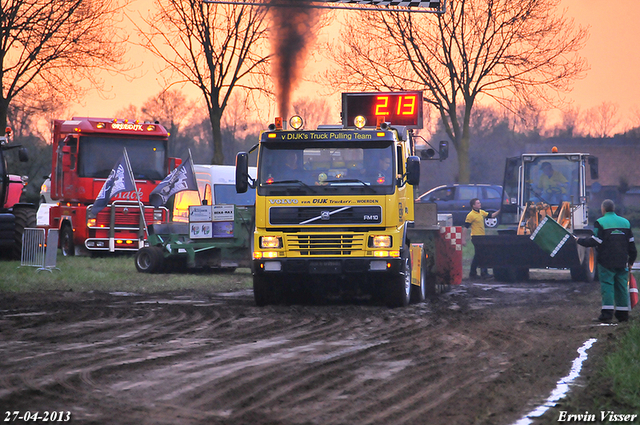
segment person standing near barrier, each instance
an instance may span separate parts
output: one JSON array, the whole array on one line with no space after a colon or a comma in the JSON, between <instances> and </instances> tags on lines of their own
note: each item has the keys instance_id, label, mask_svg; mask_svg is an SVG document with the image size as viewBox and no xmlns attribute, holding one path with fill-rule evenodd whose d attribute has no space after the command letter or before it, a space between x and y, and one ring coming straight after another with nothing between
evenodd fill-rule
<instances>
[{"instance_id":1,"label":"person standing near barrier","mask_svg":"<svg viewBox=\"0 0 640 425\"><path fill-rule=\"evenodd\" d=\"M465 227L470 229L471 240L473 241L474 236L485 236L485 218L489 217L494 218L499 214L500 210L492 213L489 213L481 209L481 201L477 198L470 199L470 205L472 209L468 214L465 220ZM471 265L469 277L473 278L477 277L477 271L476 248L474 244L474 256ZM490 276L487 268L481 268L481 278L489 278Z\"/></svg>"},{"instance_id":2,"label":"person standing near barrier","mask_svg":"<svg viewBox=\"0 0 640 425\"><path fill-rule=\"evenodd\" d=\"M595 247L597 252L598 274L601 286L602 304L601 313L597 320L601 322L611 322L614 316L621 322L627 321L630 309L629 301L628 282L629 272L638 255L629 221L615 213L615 203L609 199L605 199L601 205L602 217L596 220L592 237L578 238L576 243L588 247Z\"/></svg>"}]
</instances>

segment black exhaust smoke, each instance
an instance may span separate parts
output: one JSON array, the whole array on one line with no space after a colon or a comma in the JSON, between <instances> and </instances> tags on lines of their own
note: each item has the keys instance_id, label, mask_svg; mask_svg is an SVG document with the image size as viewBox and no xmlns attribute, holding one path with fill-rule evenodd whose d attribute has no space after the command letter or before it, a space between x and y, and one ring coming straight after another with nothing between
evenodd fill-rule
<instances>
[{"instance_id":1,"label":"black exhaust smoke","mask_svg":"<svg viewBox=\"0 0 640 425\"><path fill-rule=\"evenodd\" d=\"M286 120L289 116L289 108L291 104L291 93L299 82L306 59L306 48L315 41L319 13L318 9L312 8L308 0L271 0L270 4L274 6L270 10L273 24L271 38L273 53L272 75L274 80L278 105L278 114Z\"/></svg>"}]
</instances>

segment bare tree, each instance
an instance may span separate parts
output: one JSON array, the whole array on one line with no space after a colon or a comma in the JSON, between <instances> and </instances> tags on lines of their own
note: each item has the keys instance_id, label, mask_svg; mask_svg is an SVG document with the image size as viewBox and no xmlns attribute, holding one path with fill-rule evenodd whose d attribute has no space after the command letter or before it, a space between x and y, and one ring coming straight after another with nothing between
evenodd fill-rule
<instances>
[{"instance_id":1,"label":"bare tree","mask_svg":"<svg viewBox=\"0 0 640 425\"><path fill-rule=\"evenodd\" d=\"M591 136L603 138L612 136L615 128L620 122L618 115L618 105L611 102L604 102L599 105L588 109L585 114L585 124Z\"/></svg>"},{"instance_id":2,"label":"bare tree","mask_svg":"<svg viewBox=\"0 0 640 425\"><path fill-rule=\"evenodd\" d=\"M99 88L101 82L93 75L96 69L122 69L125 48L119 33L112 25L119 10L116 2L111 0L70 0L62 1L40 0L3 0L0 9L0 134L4 134L7 120L7 111L12 100L29 88L32 96L48 96L52 93L60 93L68 100L80 97L84 93L79 82L86 81Z\"/></svg>"},{"instance_id":3,"label":"bare tree","mask_svg":"<svg viewBox=\"0 0 640 425\"><path fill-rule=\"evenodd\" d=\"M293 108L294 112L302 117L305 122L305 127L310 129L315 128L320 124L332 124L340 121L340 116L330 117L331 109L325 98L312 99L307 97L296 100L293 104Z\"/></svg>"},{"instance_id":4,"label":"bare tree","mask_svg":"<svg viewBox=\"0 0 640 425\"><path fill-rule=\"evenodd\" d=\"M572 80L581 76L586 67L585 61L576 54L585 44L587 32L557 10L560 0L458 0L449 2L447 12L442 15L374 12L351 14L340 39L340 44L329 49L330 57L338 64L338 68L329 74L327 79L337 89L386 90L421 89L425 91L426 102L436 108L458 155L459 182L468 182L470 176L469 165L470 121L471 111L482 94L515 111L531 99L552 106L556 101L550 94L567 89Z\"/></svg>"},{"instance_id":5,"label":"bare tree","mask_svg":"<svg viewBox=\"0 0 640 425\"><path fill-rule=\"evenodd\" d=\"M581 130L581 123L580 118L582 115L579 107L573 107L573 106L561 111L560 123L555 126L552 132L554 137L578 137L582 135Z\"/></svg>"},{"instance_id":6,"label":"bare tree","mask_svg":"<svg viewBox=\"0 0 640 425\"><path fill-rule=\"evenodd\" d=\"M164 61L163 71L180 83L187 82L196 86L202 93L207 107L213 135L213 153L211 163L216 164L224 164L224 157L222 145L221 118L235 88L243 88L249 90L264 89L268 85L265 77L257 81L251 77L259 78L267 76L269 54L264 52L268 50L265 16L266 8L245 6L205 3L201 0L162 0L156 3L158 12L144 21L151 30L139 29L143 39L143 45Z\"/></svg>"},{"instance_id":7,"label":"bare tree","mask_svg":"<svg viewBox=\"0 0 640 425\"><path fill-rule=\"evenodd\" d=\"M157 121L169 128L179 129L180 124L188 120L193 113L195 106L195 102L190 100L181 92L177 90L163 90L158 94L150 98L142 105L141 109L142 113L145 118L153 121Z\"/></svg>"}]
</instances>

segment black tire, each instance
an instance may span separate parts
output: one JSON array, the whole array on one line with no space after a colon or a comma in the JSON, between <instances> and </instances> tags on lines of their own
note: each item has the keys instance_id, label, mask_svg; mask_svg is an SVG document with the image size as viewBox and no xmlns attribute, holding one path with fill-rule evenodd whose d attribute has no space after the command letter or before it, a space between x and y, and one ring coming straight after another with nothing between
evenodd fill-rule
<instances>
[{"instance_id":1,"label":"black tire","mask_svg":"<svg viewBox=\"0 0 640 425\"><path fill-rule=\"evenodd\" d=\"M411 264L410 257L408 254L408 249L404 249L405 252L402 257L402 264L401 269L398 275L391 278L387 288L387 297L386 302L387 306L391 308L404 307L408 305L410 301L411 285Z\"/></svg>"},{"instance_id":2,"label":"black tire","mask_svg":"<svg viewBox=\"0 0 640 425\"><path fill-rule=\"evenodd\" d=\"M151 246L153 247L144 247L138 250L135 256L135 264L137 271L145 273L157 273L162 270L164 262L164 256L161 247Z\"/></svg>"},{"instance_id":3,"label":"black tire","mask_svg":"<svg viewBox=\"0 0 640 425\"><path fill-rule=\"evenodd\" d=\"M529 281L530 276L529 269L530 268L516 268L515 273L515 275L516 281L520 282L524 282Z\"/></svg>"},{"instance_id":4,"label":"black tire","mask_svg":"<svg viewBox=\"0 0 640 425\"><path fill-rule=\"evenodd\" d=\"M411 286L410 302L415 303L419 303L424 301L429 293L429 291L427 287L428 283L426 277L426 269L427 267L426 262L426 258L425 254L423 250L421 250L421 258L420 281L420 286L412 285Z\"/></svg>"},{"instance_id":5,"label":"black tire","mask_svg":"<svg viewBox=\"0 0 640 425\"><path fill-rule=\"evenodd\" d=\"M597 271L596 258L596 253L594 248L589 248L578 246L578 249L582 249L583 257L580 266L572 268L570 268L571 277L573 281L578 281L590 283L596 280Z\"/></svg>"},{"instance_id":6,"label":"black tire","mask_svg":"<svg viewBox=\"0 0 640 425\"><path fill-rule=\"evenodd\" d=\"M505 282L516 282L516 269L512 267L498 267L493 269L494 277L496 281Z\"/></svg>"},{"instance_id":7,"label":"black tire","mask_svg":"<svg viewBox=\"0 0 640 425\"><path fill-rule=\"evenodd\" d=\"M29 207L16 207L14 210L15 223L14 234L14 246L12 252L12 258L20 261L22 252L22 239L25 228L37 228L37 220L35 208Z\"/></svg>"},{"instance_id":8,"label":"black tire","mask_svg":"<svg viewBox=\"0 0 640 425\"><path fill-rule=\"evenodd\" d=\"M60 246L63 256L68 257L75 255L75 248L73 235L73 231L70 225L66 224L61 228L60 237Z\"/></svg>"},{"instance_id":9,"label":"black tire","mask_svg":"<svg viewBox=\"0 0 640 425\"><path fill-rule=\"evenodd\" d=\"M253 279L253 283L254 299L257 306L262 307L276 302L276 298L275 289L271 279L267 277L260 275L254 274Z\"/></svg>"}]
</instances>

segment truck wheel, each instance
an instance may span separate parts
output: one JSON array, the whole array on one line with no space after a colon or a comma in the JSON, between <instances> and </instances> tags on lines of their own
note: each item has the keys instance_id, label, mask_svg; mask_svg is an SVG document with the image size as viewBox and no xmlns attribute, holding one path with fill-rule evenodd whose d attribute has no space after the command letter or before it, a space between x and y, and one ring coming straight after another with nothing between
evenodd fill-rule
<instances>
[{"instance_id":1,"label":"truck wheel","mask_svg":"<svg viewBox=\"0 0 640 425\"><path fill-rule=\"evenodd\" d=\"M571 277L573 281L581 281L589 283L594 281L596 278L596 254L595 249L591 248L586 248L579 246L579 249L584 249L585 251L580 266L572 268L570 268Z\"/></svg>"},{"instance_id":2,"label":"truck wheel","mask_svg":"<svg viewBox=\"0 0 640 425\"><path fill-rule=\"evenodd\" d=\"M515 273L516 281L520 282L524 282L529 281L530 276L529 272L529 268L516 268Z\"/></svg>"},{"instance_id":3,"label":"truck wheel","mask_svg":"<svg viewBox=\"0 0 640 425\"><path fill-rule=\"evenodd\" d=\"M73 231L70 225L64 225L61 230L60 235L60 245L63 256L67 257L75 255L75 250L73 236Z\"/></svg>"},{"instance_id":4,"label":"truck wheel","mask_svg":"<svg viewBox=\"0 0 640 425\"><path fill-rule=\"evenodd\" d=\"M411 284L411 262L406 248L405 253L402 258L402 266L399 274L390 279L391 280L388 285L387 298L387 306L391 308L404 307L408 305L410 300Z\"/></svg>"},{"instance_id":5,"label":"truck wheel","mask_svg":"<svg viewBox=\"0 0 640 425\"><path fill-rule=\"evenodd\" d=\"M153 246L151 247L144 247L138 250L135 256L135 264L137 271L145 273L156 273L161 271L164 260L164 256L160 247Z\"/></svg>"},{"instance_id":6,"label":"truck wheel","mask_svg":"<svg viewBox=\"0 0 640 425\"><path fill-rule=\"evenodd\" d=\"M498 267L493 269L494 277L496 281L505 282L516 282L516 272L515 268L509 267Z\"/></svg>"},{"instance_id":7,"label":"truck wheel","mask_svg":"<svg viewBox=\"0 0 640 425\"><path fill-rule=\"evenodd\" d=\"M14 210L15 221L14 238L14 247L12 255L15 260L20 260L22 253L22 239L25 228L35 228L37 224L36 212L34 208L28 207L16 207Z\"/></svg>"},{"instance_id":8,"label":"truck wheel","mask_svg":"<svg viewBox=\"0 0 640 425\"><path fill-rule=\"evenodd\" d=\"M427 287L428 283L426 277L426 257L424 251L421 250L421 258L420 281L420 286L411 285L411 303L418 303L423 302L426 298L429 291Z\"/></svg>"},{"instance_id":9,"label":"truck wheel","mask_svg":"<svg viewBox=\"0 0 640 425\"><path fill-rule=\"evenodd\" d=\"M253 284L254 298L256 305L260 307L275 303L276 298L274 293L275 289L273 285L272 280L267 277L259 275L254 274L253 279Z\"/></svg>"}]
</instances>

